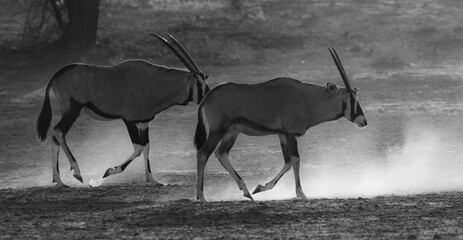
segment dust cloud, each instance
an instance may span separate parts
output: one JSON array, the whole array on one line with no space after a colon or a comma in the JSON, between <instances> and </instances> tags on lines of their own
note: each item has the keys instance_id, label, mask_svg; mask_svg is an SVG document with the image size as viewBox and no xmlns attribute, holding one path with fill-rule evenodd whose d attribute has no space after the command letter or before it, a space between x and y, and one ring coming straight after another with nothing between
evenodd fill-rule
<instances>
[{"instance_id":1,"label":"dust cloud","mask_svg":"<svg viewBox=\"0 0 463 240\"><path fill-rule=\"evenodd\" d=\"M364 154L354 150L344 151L341 158L357 160L341 165L335 163L340 159L326 159L314 166L313 159L304 159L305 156L301 155L302 166L306 166L301 169L301 185L308 198L332 198L373 197L383 195L402 195L437 192L463 190L463 147L459 138L452 126L436 126L436 124L424 124L411 121L405 127L403 144L388 148L381 148ZM291 168L272 190L253 195L254 200L269 200L290 199L296 197L293 171ZM212 196L208 196L210 200L245 200L234 182L229 184L224 188L214 190ZM365 135L351 137L352 146L358 146L370 142L369 148L375 149L374 131L369 139L364 139ZM251 192L257 183L244 178ZM312 155L320 156L327 153L318 152ZM370 131L367 127L364 131Z\"/></svg>"},{"instance_id":2,"label":"dust cloud","mask_svg":"<svg viewBox=\"0 0 463 240\"><path fill-rule=\"evenodd\" d=\"M372 197L382 195L401 195L460 190L463 190L463 163L462 159L463 149L460 141L454 138L450 126L443 129L436 126L410 123L405 132L405 141L403 146L392 149L388 149L383 152L360 156L366 160L370 158L381 159L373 163L369 161L363 166L357 162L339 169L332 165L332 162L323 163L318 167L301 170L301 178L303 190L309 198L337 198L360 197ZM295 197L295 190L293 176L290 171L284 178L273 190L254 196L256 200L286 199ZM356 151L346 151L343 157L350 158L355 158ZM355 136L352 141L357 141Z\"/></svg>"}]
</instances>

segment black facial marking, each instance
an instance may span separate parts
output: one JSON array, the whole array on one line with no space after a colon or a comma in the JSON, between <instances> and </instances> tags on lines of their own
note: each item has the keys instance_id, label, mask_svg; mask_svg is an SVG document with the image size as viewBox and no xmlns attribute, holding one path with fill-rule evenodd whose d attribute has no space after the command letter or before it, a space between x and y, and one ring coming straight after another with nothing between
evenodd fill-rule
<instances>
[{"instance_id":1,"label":"black facial marking","mask_svg":"<svg viewBox=\"0 0 463 240\"><path fill-rule=\"evenodd\" d=\"M341 100L341 109L340 113L339 113L332 118L331 120L336 120L344 116L345 115L345 111L347 107L347 105L345 101L343 100Z\"/></svg>"},{"instance_id":2,"label":"black facial marking","mask_svg":"<svg viewBox=\"0 0 463 240\"><path fill-rule=\"evenodd\" d=\"M188 105L189 103L189 102L193 101L194 87L193 89L192 84L189 84L190 87L189 90L188 96L185 101L181 104L179 105ZM191 74L186 77L190 80L188 81L192 81L192 79L190 78L192 78Z\"/></svg>"},{"instance_id":3,"label":"black facial marking","mask_svg":"<svg viewBox=\"0 0 463 240\"><path fill-rule=\"evenodd\" d=\"M200 81L198 80L197 79L196 84L198 95L198 102L202 102L201 101L203 97L202 87Z\"/></svg>"},{"instance_id":4,"label":"black facial marking","mask_svg":"<svg viewBox=\"0 0 463 240\"><path fill-rule=\"evenodd\" d=\"M350 98L351 112L351 119L354 119L356 114L354 111L355 109L355 97L356 97L354 93L351 92L350 94Z\"/></svg>"}]
</instances>

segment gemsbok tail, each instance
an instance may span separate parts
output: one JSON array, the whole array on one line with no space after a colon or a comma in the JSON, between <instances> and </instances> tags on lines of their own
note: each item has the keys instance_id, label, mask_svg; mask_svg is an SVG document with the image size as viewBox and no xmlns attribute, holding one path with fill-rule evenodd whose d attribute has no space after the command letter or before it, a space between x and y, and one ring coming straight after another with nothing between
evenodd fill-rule
<instances>
[{"instance_id":1,"label":"gemsbok tail","mask_svg":"<svg viewBox=\"0 0 463 240\"><path fill-rule=\"evenodd\" d=\"M49 93L51 86L51 81L52 83L51 79L46 89L44 102L42 108L42 109L36 123L37 130L37 134L38 138L42 141L45 141L47 137L47 133L50 126L51 121L52 117L52 112L50 102Z\"/></svg>"},{"instance_id":2,"label":"gemsbok tail","mask_svg":"<svg viewBox=\"0 0 463 240\"><path fill-rule=\"evenodd\" d=\"M201 103L198 107L198 122L196 128L194 139L194 143L196 147L197 150L199 151L205 143L206 141L206 131L204 121L203 122L202 109L203 105Z\"/></svg>"}]
</instances>

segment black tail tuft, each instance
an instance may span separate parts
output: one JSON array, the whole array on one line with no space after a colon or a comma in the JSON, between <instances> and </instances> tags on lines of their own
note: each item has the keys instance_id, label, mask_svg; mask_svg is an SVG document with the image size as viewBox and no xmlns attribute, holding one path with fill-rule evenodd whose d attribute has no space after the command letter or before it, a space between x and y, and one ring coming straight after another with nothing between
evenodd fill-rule
<instances>
[{"instance_id":1,"label":"black tail tuft","mask_svg":"<svg viewBox=\"0 0 463 240\"><path fill-rule=\"evenodd\" d=\"M50 126L51 121L52 117L52 112L50 103L49 92L51 85L51 80L46 89L44 102L43 105L41 112L37 120L36 124L37 130L37 134L38 138L42 141L45 141L47 137L47 133Z\"/></svg>"},{"instance_id":2,"label":"black tail tuft","mask_svg":"<svg viewBox=\"0 0 463 240\"><path fill-rule=\"evenodd\" d=\"M206 141L206 131L202 115L202 106L201 104L198 108L198 122L196 128L194 139L194 143L196 147L197 150L199 151L205 143Z\"/></svg>"}]
</instances>

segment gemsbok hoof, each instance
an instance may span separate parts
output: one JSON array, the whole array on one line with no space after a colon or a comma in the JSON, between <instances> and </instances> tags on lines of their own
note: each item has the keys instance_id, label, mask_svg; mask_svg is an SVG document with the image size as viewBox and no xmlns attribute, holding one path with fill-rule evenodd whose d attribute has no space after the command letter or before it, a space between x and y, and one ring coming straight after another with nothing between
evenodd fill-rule
<instances>
[{"instance_id":1,"label":"gemsbok hoof","mask_svg":"<svg viewBox=\"0 0 463 240\"><path fill-rule=\"evenodd\" d=\"M111 173L109 173L115 169L113 168L108 168L105 172L102 178L105 178L111 175Z\"/></svg>"},{"instance_id":2,"label":"gemsbok hoof","mask_svg":"<svg viewBox=\"0 0 463 240\"><path fill-rule=\"evenodd\" d=\"M207 202L205 198L203 197L196 197L196 200L201 202L206 203Z\"/></svg>"},{"instance_id":3,"label":"gemsbok hoof","mask_svg":"<svg viewBox=\"0 0 463 240\"><path fill-rule=\"evenodd\" d=\"M251 194L247 193L248 194L243 194L244 197L248 198L253 201L254 201L253 196L252 198Z\"/></svg>"},{"instance_id":4,"label":"gemsbok hoof","mask_svg":"<svg viewBox=\"0 0 463 240\"><path fill-rule=\"evenodd\" d=\"M255 189L252 194L255 194L261 192L263 187L260 183Z\"/></svg>"},{"instance_id":5,"label":"gemsbok hoof","mask_svg":"<svg viewBox=\"0 0 463 240\"><path fill-rule=\"evenodd\" d=\"M156 181L146 181L151 184L155 187L163 187L167 185Z\"/></svg>"},{"instance_id":6,"label":"gemsbok hoof","mask_svg":"<svg viewBox=\"0 0 463 240\"><path fill-rule=\"evenodd\" d=\"M58 188L71 188L67 185L62 183L60 184L56 184L55 187Z\"/></svg>"},{"instance_id":7,"label":"gemsbok hoof","mask_svg":"<svg viewBox=\"0 0 463 240\"><path fill-rule=\"evenodd\" d=\"M81 175L73 175L74 177L82 183L83 183L83 177L82 179Z\"/></svg>"}]
</instances>

